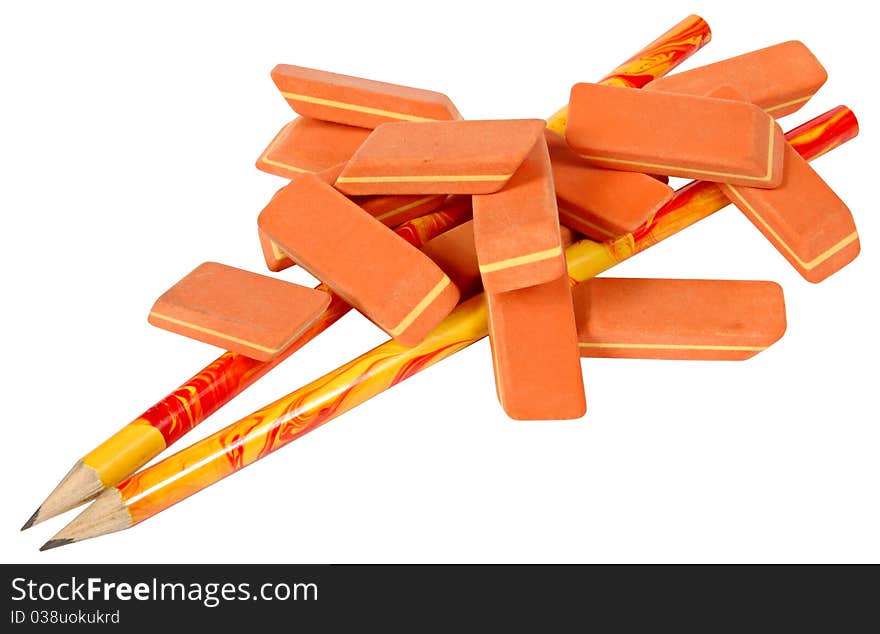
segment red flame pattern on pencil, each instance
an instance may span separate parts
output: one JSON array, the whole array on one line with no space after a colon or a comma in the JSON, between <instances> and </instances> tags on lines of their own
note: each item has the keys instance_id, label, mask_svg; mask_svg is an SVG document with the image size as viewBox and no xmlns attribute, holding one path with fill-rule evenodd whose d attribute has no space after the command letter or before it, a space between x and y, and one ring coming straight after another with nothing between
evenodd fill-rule
<instances>
[{"instance_id":1,"label":"red flame pattern on pencil","mask_svg":"<svg viewBox=\"0 0 880 634\"><path fill-rule=\"evenodd\" d=\"M649 56L638 54L622 64L603 79L602 83L613 85L641 88L651 81L666 74L684 61L710 41L711 33L707 23L700 17L694 15L683 21L646 47L655 52Z\"/></svg>"},{"instance_id":2,"label":"red flame pattern on pencil","mask_svg":"<svg viewBox=\"0 0 880 634\"><path fill-rule=\"evenodd\" d=\"M404 239L415 246L420 247L432 238L468 220L471 216L472 212L470 196L450 196L441 208L434 213L407 222L395 228L395 232Z\"/></svg>"}]
</instances>

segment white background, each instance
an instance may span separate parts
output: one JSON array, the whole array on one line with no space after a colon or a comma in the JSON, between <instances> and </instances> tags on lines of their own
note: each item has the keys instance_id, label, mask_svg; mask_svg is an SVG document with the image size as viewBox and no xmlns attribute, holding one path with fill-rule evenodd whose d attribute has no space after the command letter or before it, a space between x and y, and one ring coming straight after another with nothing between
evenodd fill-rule
<instances>
[{"instance_id":1,"label":"white background","mask_svg":"<svg viewBox=\"0 0 880 634\"><path fill-rule=\"evenodd\" d=\"M112 2L4 3L0 18L0 133L4 360L1 560L8 562L331 562L880 561L877 290L878 273L876 23L854 3L628 2L382 3L151 3L138 10ZM43 553L36 551L72 514L19 534L18 528L75 460L216 357L218 350L147 325L147 310L160 293L201 261L212 260L263 272L255 217L283 180L255 170L254 159L292 114L268 76L279 61L444 91L467 118L547 117L566 101L571 83L595 80L694 10L713 26L713 41L683 67L692 67L793 38L806 42L830 72L827 84L807 106L782 122L786 130L842 102L853 108L862 123L863 135L814 164L852 209L861 233L862 254L851 266L819 285L806 283L733 207L614 269L616 275L777 280L786 292L789 328L781 342L746 363L584 360L589 412L581 421L515 422L507 419L496 402L487 340L482 341L245 470L129 531ZM358 314L350 315L204 423L184 444L214 431L384 341L386 337ZM282 278L313 284L302 270L289 270Z\"/></svg>"}]
</instances>

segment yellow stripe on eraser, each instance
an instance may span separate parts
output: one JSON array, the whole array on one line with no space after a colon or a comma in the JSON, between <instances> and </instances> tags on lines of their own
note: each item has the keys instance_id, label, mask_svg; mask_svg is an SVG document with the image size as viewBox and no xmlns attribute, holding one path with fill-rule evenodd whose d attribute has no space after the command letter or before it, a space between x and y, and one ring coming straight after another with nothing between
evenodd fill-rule
<instances>
[{"instance_id":1,"label":"yellow stripe on eraser","mask_svg":"<svg viewBox=\"0 0 880 634\"><path fill-rule=\"evenodd\" d=\"M336 188L349 195L402 194L485 194L500 190L517 169L543 132L544 122L540 120L495 120L491 121L452 121L421 123L388 123L376 129L352 157L336 181Z\"/></svg>"},{"instance_id":2,"label":"yellow stripe on eraser","mask_svg":"<svg viewBox=\"0 0 880 634\"><path fill-rule=\"evenodd\" d=\"M497 193L473 196L474 228L474 240L484 289L488 292L499 293L550 282L566 274L566 264L562 249L559 222L549 154L547 145L542 134L507 185Z\"/></svg>"},{"instance_id":3,"label":"yellow stripe on eraser","mask_svg":"<svg viewBox=\"0 0 880 634\"><path fill-rule=\"evenodd\" d=\"M748 358L767 348L781 337L786 328L784 299L781 287L773 282L751 281L618 278L594 278L574 287L572 291L581 357L664 359L739 360Z\"/></svg>"},{"instance_id":4,"label":"yellow stripe on eraser","mask_svg":"<svg viewBox=\"0 0 880 634\"><path fill-rule=\"evenodd\" d=\"M257 160L256 165L259 170L291 179L302 173L319 172L347 161L368 136L370 131L361 128L322 121L308 117L299 117L285 125L278 133Z\"/></svg>"},{"instance_id":5,"label":"yellow stripe on eraser","mask_svg":"<svg viewBox=\"0 0 880 634\"><path fill-rule=\"evenodd\" d=\"M452 311L458 301L459 293L439 267L417 249L315 175L303 175L278 192L259 216L258 223L261 229L284 252L403 345L416 345Z\"/></svg>"},{"instance_id":6,"label":"yellow stripe on eraser","mask_svg":"<svg viewBox=\"0 0 880 634\"><path fill-rule=\"evenodd\" d=\"M313 323L330 302L330 295L324 292L217 263L209 262L200 265L168 290L156 301L149 314L149 322L153 325L263 361L269 361L285 349Z\"/></svg>"},{"instance_id":7,"label":"yellow stripe on eraser","mask_svg":"<svg viewBox=\"0 0 880 634\"><path fill-rule=\"evenodd\" d=\"M774 117L781 117L796 111L812 97L826 81L827 73L811 51L800 41L788 41L714 63L659 78L647 84L644 90L703 95L723 86L730 86L742 95L745 100L762 108Z\"/></svg>"},{"instance_id":8,"label":"yellow stripe on eraser","mask_svg":"<svg viewBox=\"0 0 880 634\"><path fill-rule=\"evenodd\" d=\"M699 179L764 188L775 188L782 180L784 137L781 130L771 117L757 106L743 102L688 95L582 83L572 87L566 141L576 153L599 167Z\"/></svg>"},{"instance_id":9,"label":"yellow stripe on eraser","mask_svg":"<svg viewBox=\"0 0 880 634\"><path fill-rule=\"evenodd\" d=\"M299 114L337 123L371 129L389 121L417 121L458 120L462 117L447 96L441 93L297 66L280 64L272 70L271 76L282 95L293 109Z\"/></svg>"}]
</instances>

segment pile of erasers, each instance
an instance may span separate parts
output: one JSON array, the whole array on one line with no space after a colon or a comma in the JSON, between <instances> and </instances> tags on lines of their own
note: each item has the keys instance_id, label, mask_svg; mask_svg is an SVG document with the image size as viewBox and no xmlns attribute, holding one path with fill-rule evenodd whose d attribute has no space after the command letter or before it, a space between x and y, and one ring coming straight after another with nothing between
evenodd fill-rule
<instances>
[{"instance_id":1,"label":"pile of erasers","mask_svg":"<svg viewBox=\"0 0 880 634\"><path fill-rule=\"evenodd\" d=\"M465 298L484 290L498 399L509 416L520 419L574 419L586 411L580 356L686 359L744 359L778 341L786 326L782 290L771 282L601 278L570 288L564 249L581 235L604 242L636 231L673 197L666 176L714 181L807 280L818 282L853 260L860 247L850 210L787 142L774 118L796 110L823 85L827 73L801 42L788 42L654 81L641 90L581 82L572 87L564 139L539 120L464 121L450 100L440 93L283 64L271 71L275 84L299 117L284 126L256 162L260 169L289 179L259 215L259 235L268 268L276 272L296 263L404 346L418 345ZM277 356L316 320L331 300L329 293L214 263L200 266L157 300L149 319L155 325L265 361ZM472 206L472 219L433 239L420 251L389 228L448 206Z\"/></svg>"}]
</instances>

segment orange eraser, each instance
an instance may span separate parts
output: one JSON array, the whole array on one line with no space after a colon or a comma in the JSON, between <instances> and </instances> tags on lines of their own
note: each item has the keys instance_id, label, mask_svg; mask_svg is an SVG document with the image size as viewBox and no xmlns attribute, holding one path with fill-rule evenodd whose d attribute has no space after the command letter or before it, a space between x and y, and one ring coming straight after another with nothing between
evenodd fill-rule
<instances>
[{"instance_id":1,"label":"orange eraser","mask_svg":"<svg viewBox=\"0 0 880 634\"><path fill-rule=\"evenodd\" d=\"M562 136L547 129L545 134L550 154L560 222L595 240L606 240L634 231L672 198L673 190L667 185L654 177L639 173L605 169L592 166L570 149Z\"/></svg>"},{"instance_id":2,"label":"orange eraser","mask_svg":"<svg viewBox=\"0 0 880 634\"><path fill-rule=\"evenodd\" d=\"M730 85L743 95L746 100L762 108L774 117L780 117L796 111L817 92L827 79L826 71L808 48L800 41L788 41L700 67L659 78L647 84L644 89L703 95L723 85Z\"/></svg>"},{"instance_id":3,"label":"orange eraser","mask_svg":"<svg viewBox=\"0 0 880 634\"><path fill-rule=\"evenodd\" d=\"M723 99L595 84L579 83L572 88L566 139L574 151L595 165L618 170L652 173L767 188L775 187L782 180L783 132L769 115L753 104Z\"/></svg>"},{"instance_id":4,"label":"orange eraser","mask_svg":"<svg viewBox=\"0 0 880 634\"><path fill-rule=\"evenodd\" d=\"M351 158L335 184L339 190L351 195L379 194L484 194L499 191L511 177L537 140L545 126L543 120L495 120L416 123L390 123L377 128Z\"/></svg>"},{"instance_id":5,"label":"orange eraser","mask_svg":"<svg viewBox=\"0 0 880 634\"><path fill-rule=\"evenodd\" d=\"M259 217L259 226L280 249L404 345L415 345L455 307L459 297L458 291L441 269L418 250L315 175L307 174L299 177L277 192Z\"/></svg>"},{"instance_id":6,"label":"orange eraser","mask_svg":"<svg viewBox=\"0 0 880 634\"><path fill-rule=\"evenodd\" d=\"M367 129L327 122L308 117L299 117L284 126L256 161L257 168L269 173L288 178L292 178L298 174L306 172L317 172L335 166L348 160L370 133Z\"/></svg>"},{"instance_id":7,"label":"orange eraser","mask_svg":"<svg viewBox=\"0 0 880 634\"><path fill-rule=\"evenodd\" d=\"M154 304L149 314L149 322L158 327L236 352L261 361L269 361L284 350L312 324L329 304L331 299L328 293L213 262L207 262L200 265L161 296Z\"/></svg>"},{"instance_id":8,"label":"orange eraser","mask_svg":"<svg viewBox=\"0 0 880 634\"><path fill-rule=\"evenodd\" d=\"M497 193L473 196L473 220L474 238L483 286L486 291L498 293L549 282L565 274L566 263L562 248L553 179L547 143L540 137L507 184Z\"/></svg>"},{"instance_id":9,"label":"orange eraser","mask_svg":"<svg viewBox=\"0 0 880 634\"><path fill-rule=\"evenodd\" d=\"M547 283L502 293L487 293L489 332L498 397L505 411L511 418L524 420L580 418L585 412L586 406L571 293L567 275Z\"/></svg>"},{"instance_id":10,"label":"orange eraser","mask_svg":"<svg viewBox=\"0 0 880 634\"><path fill-rule=\"evenodd\" d=\"M458 288L463 299L473 296L482 291L482 282L474 239L473 219L445 232L427 242L422 249L450 278ZM560 235L563 248L573 243L577 237L569 227L560 226Z\"/></svg>"},{"instance_id":11,"label":"orange eraser","mask_svg":"<svg viewBox=\"0 0 880 634\"><path fill-rule=\"evenodd\" d=\"M333 122L366 128L375 128L384 123L394 121L416 121L459 120L461 116L449 98L441 93L296 66L279 64L271 72L272 79L290 106L299 114Z\"/></svg>"},{"instance_id":12,"label":"orange eraser","mask_svg":"<svg viewBox=\"0 0 880 634\"><path fill-rule=\"evenodd\" d=\"M852 214L846 205L798 152L786 141L784 152L784 173L782 183L776 188L771 190L721 184L722 191L752 222L804 278L811 282L820 282L852 261L860 252L860 241Z\"/></svg>"},{"instance_id":13,"label":"orange eraser","mask_svg":"<svg viewBox=\"0 0 880 634\"><path fill-rule=\"evenodd\" d=\"M785 309L782 288L774 282L713 280L612 278L594 278L572 288L581 356L612 358L726 360L747 359L768 347L782 336L786 328Z\"/></svg>"}]
</instances>

